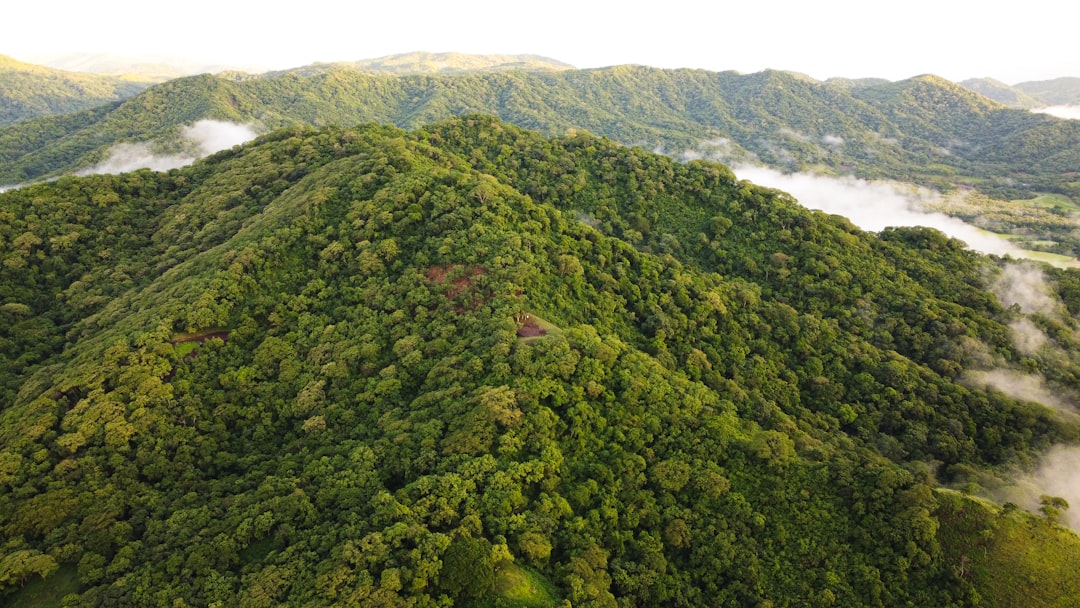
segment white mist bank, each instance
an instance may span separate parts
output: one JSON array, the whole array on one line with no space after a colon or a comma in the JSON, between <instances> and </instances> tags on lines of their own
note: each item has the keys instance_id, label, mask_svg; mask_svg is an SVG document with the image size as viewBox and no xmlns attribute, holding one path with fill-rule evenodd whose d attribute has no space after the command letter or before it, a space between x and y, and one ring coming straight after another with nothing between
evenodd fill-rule
<instances>
[{"instance_id":1,"label":"white mist bank","mask_svg":"<svg viewBox=\"0 0 1080 608\"><path fill-rule=\"evenodd\" d=\"M1036 314L1053 315L1064 305L1052 295L1052 290L1047 283L1045 275L1041 269L1031 264L1013 263L1005 266L1000 274L991 285L991 289L1005 307L1016 305L1023 314Z\"/></svg>"},{"instance_id":2,"label":"white mist bank","mask_svg":"<svg viewBox=\"0 0 1080 608\"><path fill-rule=\"evenodd\" d=\"M200 120L192 125L185 127L181 134L181 139L192 147L192 152L187 154L163 155L153 153L148 143L122 143L114 145L110 150L107 159L95 166L78 172L79 175L122 173L147 168L157 171L165 171L185 166L204 156L242 144L255 138L257 135L251 126L213 120Z\"/></svg>"},{"instance_id":3,"label":"white mist bank","mask_svg":"<svg viewBox=\"0 0 1080 608\"><path fill-rule=\"evenodd\" d=\"M1041 496L1052 496L1064 498L1070 507L1061 514L1060 523L1080 533L1080 478L1075 473L1080 470L1080 447L1074 446L1058 445L1047 451L1040 460L1034 472L1021 475L1015 481L988 493L995 500L1001 502L1011 502L1035 513L1039 512Z\"/></svg>"},{"instance_id":4,"label":"white mist bank","mask_svg":"<svg viewBox=\"0 0 1080 608\"><path fill-rule=\"evenodd\" d=\"M756 166L741 166L734 169L736 176L762 186L779 189L791 194L805 207L847 217L856 225L865 230L877 232L892 226L921 226L935 228L950 236L964 241L970 248L983 253L1020 255L1020 250L1004 239L985 232L956 218L941 213L920 211L920 206L937 197L936 193L923 189L902 189L894 185L847 177L840 178L806 173L785 174L771 168Z\"/></svg>"},{"instance_id":5,"label":"white mist bank","mask_svg":"<svg viewBox=\"0 0 1080 608\"><path fill-rule=\"evenodd\" d=\"M1080 479L1075 475L1080 468L1080 447L1072 446L1057 446L1049 451L1042 459L1038 470L1031 481L1039 490L1041 495L1059 496L1065 499L1071 507L1062 516L1062 522L1075 530L1080 531ZM1035 499L1037 509L1038 495Z\"/></svg>"},{"instance_id":6,"label":"white mist bank","mask_svg":"<svg viewBox=\"0 0 1080 608\"><path fill-rule=\"evenodd\" d=\"M1027 374L1016 370L1001 368L989 370L965 372L962 379L967 384L972 386L993 388L1010 397L1018 400L1035 402L1057 410L1066 411L1074 411L1072 405L1066 400L1065 396L1047 386L1044 378L1040 375Z\"/></svg>"},{"instance_id":7,"label":"white mist bank","mask_svg":"<svg viewBox=\"0 0 1080 608\"><path fill-rule=\"evenodd\" d=\"M1080 120L1080 106L1074 105L1060 105L1058 106L1052 106L1031 110L1033 113L1043 113L1065 119Z\"/></svg>"}]
</instances>

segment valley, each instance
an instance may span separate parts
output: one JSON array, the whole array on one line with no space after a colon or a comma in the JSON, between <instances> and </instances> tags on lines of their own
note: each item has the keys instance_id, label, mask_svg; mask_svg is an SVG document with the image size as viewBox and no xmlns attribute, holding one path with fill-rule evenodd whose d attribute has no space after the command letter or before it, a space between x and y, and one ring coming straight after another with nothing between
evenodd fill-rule
<instances>
[{"instance_id":1,"label":"valley","mask_svg":"<svg viewBox=\"0 0 1080 608\"><path fill-rule=\"evenodd\" d=\"M170 80L131 96L71 113L26 117L0 129L0 180L23 185L0 193L0 587L0 606L117 605L306 606L1055 606L1080 596L1080 543L1061 495L1037 496L1049 455L1080 443L1080 277L1076 223L1079 132L1074 122L1005 107L945 79L825 82L780 70L743 74L624 66L580 71L537 56L504 56L457 71L459 57L431 54L368 65L328 64L270 74L201 75ZM881 207L867 210L882 223L866 229L853 213L870 201L896 195L895 210L965 221L1015 251L981 253L934 227L895 225ZM118 144L192 160L164 170L94 172ZM750 160L815 186L805 194L748 180ZM1037 495L1002 503L994 493L1023 477ZM860 193L845 214L810 199L844 200L836 182ZM251 132L207 148L218 123Z\"/></svg>"}]
</instances>

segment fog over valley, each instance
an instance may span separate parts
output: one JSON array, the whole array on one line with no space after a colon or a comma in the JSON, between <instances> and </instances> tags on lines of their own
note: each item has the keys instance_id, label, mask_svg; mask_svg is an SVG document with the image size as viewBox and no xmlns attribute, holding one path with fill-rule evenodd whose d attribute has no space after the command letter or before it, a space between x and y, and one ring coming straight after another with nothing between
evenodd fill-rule
<instances>
[{"instance_id":1,"label":"fog over valley","mask_svg":"<svg viewBox=\"0 0 1080 608\"><path fill-rule=\"evenodd\" d=\"M997 255L1020 254L1020 250L1005 239L979 229L961 220L941 213L924 211L923 207L930 201L939 199L941 195L929 190L908 185L884 182L873 182L851 177L838 177L805 173L784 173L768 167L744 165L733 167L737 176L757 184L785 191L793 195L804 206L845 217L864 230L877 232L891 226L921 226L935 228L952 237L962 240L973 250Z\"/></svg>"},{"instance_id":2,"label":"fog over valley","mask_svg":"<svg viewBox=\"0 0 1080 608\"><path fill-rule=\"evenodd\" d=\"M1080 84L1072 8L1037 0L1004 11L962 3L671 3L642 10L610 2L329 3L264 6L194 0L184 4L60 1L6 6L0 83L0 608L79 606L641 608L656 606L1055 608L1080 605Z\"/></svg>"},{"instance_id":3,"label":"fog over valley","mask_svg":"<svg viewBox=\"0 0 1080 608\"><path fill-rule=\"evenodd\" d=\"M215 120L204 119L182 128L178 143L183 152L172 154L163 154L155 153L153 144L145 142L126 142L114 145L108 152L107 158L95 166L79 171L79 175L122 173L147 168L157 171L165 171L188 165L198 159L249 141L256 137L256 133L251 126Z\"/></svg>"}]
</instances>

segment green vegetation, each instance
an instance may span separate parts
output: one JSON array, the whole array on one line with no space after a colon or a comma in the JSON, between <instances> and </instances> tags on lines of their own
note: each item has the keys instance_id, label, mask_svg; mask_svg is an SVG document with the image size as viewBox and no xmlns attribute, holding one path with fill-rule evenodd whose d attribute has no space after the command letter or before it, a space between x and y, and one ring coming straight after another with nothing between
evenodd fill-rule
<instances>
[{"instance_id":1,"label":"green vegetation","mask_svg":"<svg viewBox=\"0 0 1080 608\"><path fill-rule=\"evenodd\" d=\"M1034 191L1056 192L1077 199L1077 169L1080 164L1080 123L1003 107L943 79L926 76L900 82L820 83L802 75L771 71L748 75L626 66L587 70L533 71L522 70L402 75L367 73L354 66L313 66L287 72L256 76L236 74L194 76L164 83L120 104L63 117L29 121L0 130L0 183L22 183L71 171L98 162L113 143L132 140L170 142L181 126L205 118L253 123L266 130L291 125L349 125L370 121L414 128L448 117L477 112L493 114L511 123L555 136L579 128L626 144L691 156L712 155L730 162L758 161L785 170L825 169L835 173L870 178L887 178L945 189L971 184L999 198L1015 198ZM404 57L405 66L427 59Z\"/></svg>"},{"instance_id":2,"label":"green vegetation","mask_svg":"<svg viewBox=\"0 0 1080 608\"><path fill-rule=\"evenodd\" d=\"M546 577L533 569L521 567L508 561L498 563L495 575L494 596L473 605L478 606L503 606L507 608L556 608L560 602L559 593Z\"/></svg>"},{"instance_id":3,"label":"green vegetation","mask_svg":"<svg viewBox=\"0 0 1080 608\"><path fill-rule=\"evenodd\" d=\"M982 605L1001 607L1053 606L1064 607L1080 604L1080 549L1075 534L1047 520L1017 509L1015 505L1007 504L1004 508L947 491L938 491L938 514L943 524L938 535L942 543L945 559L949 561L958 575L972 581L982 596Z\"/></svg>"},{"instance_id":4,"label":"green vegetation","mask_svg":"<svg viewBox=\"0 0 1080 608\"><path fill-rule=\"evenodd\" d=\"M1010 107L1029 109L1054 106L1080 105L1080 78L1064 77L1050 80L1025 82L1010 86L990 78L964 80L960 85Z\"/></svg>"},{"instance_id":5,"label":"green vegetation","mask_svg":"<svg viewBox=\"0 0 1080 608\"><path fill-rule=\"evenodd\" d=\"M1080 78L1074 77L1062 77L1044 81L1032 81L1015 84L1014 88L1038 99L1045 105L1080 105Z\"/></svg>"},{"instance_id":6,"label":"green vegetation","mask_svg":"<svg viewBox=\"0 0 1080 608\"><path fill-rule=\"evenodd\" d=\"M47 578L33 577L28 580L16 591L8 595L0 595L0 606L7 608L57 608L63 605L62 601L65 596L77 593L79 589L79 582L77 574L77 568L73 565L65 565Z\"/></svg>"},{"instance_id":7,"label":"green vegetation","mask_svg":"<svg viewBox=\"0 0 1080 608\"><path fill-rule=\"evenodd\" d=\"M1080 205L1065 196L1059 194L1045 193L1039 193L1036 197L1030 199L1014 200L1013 203L1029 204L1041 207L1045 207L1055 209L1060 209L1071 212L1080 211Z\"/></svg>"},{"instance_id":8,"label":"green vegetation","mask_svg":"<svg viewBox=\"0 0 1080 608\"><path fill-rule=\"evenodd\" d=\"M35 577L77 576L75 605L603 606L969 606L1001 585L957 571L950 553L968 534L944 512L936 486L1031 463L1050 445L1080 442L1080 423L1040 405L962 382L984 359L1065 385L1080 375L1078 324L1071 315L1027 314L988 292L1006 261L980 256L936 231L916 227L865 234L842 218L806 210L784 193L741 182L722 164L677 161L579 132L551 139L486 116L468 115L407 132L391 126L286 128L176 171L60 179L0 194L0 516L3 601L15 601ZM1080 303L1080 272L1047 269L1047 283L1066 308ZM1039 353L1014 344L1011 324L1035 323L1048 339ZM1079 539L1049 525L1028 530L1072 556ZM525 314L548 334L523 345L518 332ZM182 337L203 337L195 356L184 352ZM1024 561L1007 574L1011 581L1034 575Z\"/></svg>"},{"instance_id":9,"label":"green vegetation","mask_svg":"<svg viewBox=\"0 0 1080 608\"><path fill-rule=\"evenodd\" d=\"M1019 247L1050 255L1036 255L1044 261L1065 262L1080 255L1080 224L1075 215L1080 209L1071 199L1062 195L1044 193L1030 199L999 200L973 192L951 195L927 206L929 210L939 211L961 219L979 228L1009 239Z\"/></svg>"},{"instance_id":10,"label":"green vegetation","mask_svg":"<svg viewBox=\"0 0 1080 608\"><path fill-rule=\"evenodd\" d=\"M959 82L960 85L1004 105L1015 108L1030 109L1042 107L1047 104L1021 90L991 78L970 79Z\"/></svg>"},{"instance_id":11,"label":"green vegetation","mask_svg":"<svg viewBox=\"0 0 1080 608\"><path fill-rule=\"evenodd\" d=\"M119 76L106 76L62 71L19 62L0 54L0 127L24 120L57 114L65 114L96 107L133 96L153 85L152 81Z\"/></svg>"},{"instance_id":12,"label":"green vegetation","mask_svg":"<svg viewBox=\"0 0 1080 608\"><path fill-rule=\"evenodd\" d=\"M1042 251L1025 250L1023 253L1026 258L1046 263L1059 268L1073 268L1080 267L1080 262L1076 257Z\"/></svg>"}]
</instances>

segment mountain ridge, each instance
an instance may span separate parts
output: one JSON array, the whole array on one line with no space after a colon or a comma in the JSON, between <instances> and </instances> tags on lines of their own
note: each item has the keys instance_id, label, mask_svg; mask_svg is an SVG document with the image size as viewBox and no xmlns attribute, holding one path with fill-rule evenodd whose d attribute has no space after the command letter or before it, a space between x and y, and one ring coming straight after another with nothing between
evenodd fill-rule
<instances>
[{"instance_id":1,"label":"mountain ridge","mask_svg":"<svg viewBox=\"0 0 1080 608\"><path fill-rule=\"evenodd\" d=\"M22 62L0 54L0 127L39 117L68 113L91 108L130 97L152 86L155 82L132 76L103 76L59 70Z\"/></svg>"},{"instance_id":2,"label":"mountain ridge","mask_svg":"<svg viewBox=\"0 0 1080 608\"><path fill-rule=\"evenodd\" d=\"M978 344L1009 365L1064 381L1078 370L1071 317L1023 313L988 292L1007 261L979 256L930 229L895 229L876 236L840 218L804 209L783 193L740 181L722 164L682 162L580 132L551 139L486 116L469 115L406 131L391 126L289 127L171 172L69 177L0 194L2 252L0 482L18 491L0 493L0 525L11 540L0 549L15 581L69 573L79 602L231 604L255 596L271 604L496 602L498 563L533 567L561 596L576 605L703 603L798 605L970 605L989 589L957 568L966 539L998 539L989 523L941 528L974 508L933 493L937 480L964 485L1055 443L1080 441L1080 424L1043 406L961 383L962 371L981 365ZM999 573L1001 583L1076 585L1075 561L1063 575L1026 567ZM1051 350L1028 353L1013 342L1010 327L1022 319L1046 329ZM551 330L537 339L518 335L523 315L539 316ZM1059 538L1050 523L1027 516L1022 525L1041 540Z\"/></svg>"},{"instance_id":3,"label":"mountain ridge","mask_svg":"<svg viewBox=\"0 0 1080 608\"><path fill-rule=\"evenodd\" d=\"M231 79L207 76L167 83L145 93L152 99L132 98L105 115L87 114L81 127L64 129L43 139L35 131L55 129L55 123L31 123L0 131L6 152L0 165L0 181L21 182L57 174L57 166L84 167L103 158L109 143L133 137L143 139L164 138L180 129L176 119L163 114L159 104L192 106L194 99L202 98L202 118L255 122L266 129L293 124L352 124L372 120L411 128L452 115L483 111L554 136L574 127L607 136L628 145L688 152L707 141L726 141L723 159L730 163L757 160L790 171L811 167L870 179L915 177L920 184L941 187L972 186L1015 197L1025 193L1017 183L1027 183L1029 188L1075 195L1075 168L1068 164L1080 154L1080 131L1075 123L1005 108L935 76L855 87L823 83L777 71L748 75L624 66L620 67L550 72L506 72L392 76L363 74L350 69L333 67L312 76L286 73L278 76ZM190 91L181 98L169 98L179 90Z\"/></svg>"},{"instance_id":4,"label":"mountain ridge","mask_svg":"<svg viewBox=\"0 0 1080 608\"><path fill-rule=\"evenodd\" d=\"M1051 80L1022 82L1011 86L991 78L973 79L965 80L959 84L1008 106L1027 109L1036 109L1052 106L1080 105L1080 78L1070 77L1063 77Z\"/></svg>"}]
</instances>

